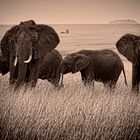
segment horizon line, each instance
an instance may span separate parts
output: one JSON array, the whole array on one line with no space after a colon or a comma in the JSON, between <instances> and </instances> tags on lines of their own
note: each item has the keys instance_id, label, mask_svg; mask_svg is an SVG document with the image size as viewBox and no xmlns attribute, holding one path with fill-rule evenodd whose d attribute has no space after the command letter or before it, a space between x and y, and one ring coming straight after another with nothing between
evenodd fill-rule
<instances>
[{"instance_id":1,"label":"horizon line","mask_svg":"<svg viewBox=\"0 0 140 140\"><path fill-rule=\"evenodd\" d=\"M140 23L132 24L134 23L130 24L132 23L112 23L114 24L108 23L36 23L39 24L54 25L91 25L95 24L93 25L99 24L103 24L116 25L123 25L121 24L126 25L136 25L140 24ZM11 25L19 25L15 23L8 24L10 23L0 23L0 25L8 25L6 26Z\"/></svg>"}]
</instances>

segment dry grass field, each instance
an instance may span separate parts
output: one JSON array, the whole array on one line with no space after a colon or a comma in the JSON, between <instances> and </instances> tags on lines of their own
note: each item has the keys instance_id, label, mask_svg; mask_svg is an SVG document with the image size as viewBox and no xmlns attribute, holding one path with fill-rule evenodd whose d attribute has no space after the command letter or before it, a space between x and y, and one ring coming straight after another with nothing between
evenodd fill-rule
<instances>
[{"instance_id":1,"label":"dry grass field","mask_svg":"<svg viewBox=\"0 0 140 140\"><path fill-rule=\"evenodd\" d=\"M5 77L0 75L0 140L140 140L140 94L132 93L131 90L131 63L121 56L124 63L128 84L129 85L125 87L123 74L121 74L116 87L115 90L111 91L102 85L102 83L96 82L94 88L84 87L79 73L75 74L69 74L64 76L64 88L58 90L54 90L52 85L46 81L39 80L35 89L33 90L23 88L18 91L14 92L12 87L9 87L8 80L8 73ZM118 53L115 47L115 43L118 38L125 33L129 33L140 34L139 25L118 26L102 25L56 25L55 27L59 33L65 29L70 29L70 35L61 35L60 33L61 42L57 48L63 56L69 53L83 49L101 49L106 48L111 49ZM0 28L0 39L8 27L4 27Z\"/></svg>"},{"instance_id":2,"label":"dry grass field","mask_svg":"<svg viewBox=\"0 0 140 140\"><path fill-rule=\"evenodd\" d=\"M93 88L84 87L82 84L79 73L74 75L70 74L64 76L64 81L65 87L58 91L53 89L52 85L45 81L39 80L37 87L33 90L23 88L16 92L13 91L12 87L9 87L8 82L8 75L4 76L5 77L0 76L0 139L3 140L132 140L136 140L140 139L140 95L136 95L135 93L131 93L131 65L128 61L124 61L128 83L129 83L128 87L125 86L124 81L122 73L117 84L115 91L110 91L100 83L95 83L95 87Z\"/></svg>"}]
</instances>

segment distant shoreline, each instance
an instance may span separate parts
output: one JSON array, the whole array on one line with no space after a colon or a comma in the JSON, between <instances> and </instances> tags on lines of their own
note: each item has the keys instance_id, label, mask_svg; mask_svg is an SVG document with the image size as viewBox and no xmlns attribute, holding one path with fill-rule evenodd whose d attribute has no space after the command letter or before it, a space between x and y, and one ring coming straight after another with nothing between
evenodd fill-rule
<instances>
[{"instance_id":1,"label":"distant shoreline","mask_svg":"<svg viewBox=\"0 0 140 140\"><path fill-rule=\"evenodd\" d=\"M133 25L140 24L136 21L131 19L123 19L121 20L114 20L109 22L108 24L128 24L130 25L135 24Z\"/></svg>"}]
</instances>

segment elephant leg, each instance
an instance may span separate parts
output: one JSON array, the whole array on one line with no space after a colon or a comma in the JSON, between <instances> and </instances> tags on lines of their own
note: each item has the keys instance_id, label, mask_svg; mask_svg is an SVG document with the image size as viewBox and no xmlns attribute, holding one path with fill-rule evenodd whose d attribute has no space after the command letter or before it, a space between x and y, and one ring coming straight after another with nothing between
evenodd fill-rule
<instances>
[{"instance_id":1,"label":"elephant leg","mask_svg":"<svg viewBox=\"0 0 140 140\"><path fill-rule=\"evenodd\" d=\"M59 72L59 71L56 72L55 83L56 87L59 87L59 84L61 76Z\"/></svg>"},{"instance_id":2,"label":"elephant leg","mask_svg":"<svg viewBox=\"0 0 140 140\"><path fill-rule=\"evenodd\" d=\"M88 85L87 84L87 78L84 70L81 70L81 76L84 86Z\"/></svg>"},{"instance_id":3,"label":"elephant leg","mask_svg":"<svg viewBox=\"0 0 140 140\"><path fill-rule=\"evenodd\" d=\"M114 89L116 87L117 81L118 80L112 80L114 81L110 81L108 84L108 85L110 89Z\"/></svg>"},{"instance_id":4,"label":"elephant leg","mask_svg":"<svg viewBox=\"0 0 140 140\"><path fill-rule=\"evenodd\" d=\"M53 78L49 78L47 79L49 83L50 82L54 87L54 88L58 86L58 84L57 79Z\"/></svg>"},{"instance_id":5,"label":"elephant leg","mask_svg":"<svg viewBox=\"0 0 140 140\"><path fill-rule=\"evenodd\" d=\"M24 81L26 83L30 82L29 81L30 74L29 65L27 63L27 68L26 75Z\"/></svg>"},{"instance_id":6,"label":"elephant leg","mask_svg":"<svg viewBox=\"0 0 140 140\"><path fill-rule=\"evenodd\" d=\"M137 92L139 92L139 85L140 77L139 79L140 76L138 66L137 66L133 64L132 73L132 91Z\"/></svg>"},{"instance_id":7,"label":"elephant leg","mask_svg":"<svg viewBox=\"0 0 140 140\"><path fill-rule=\"evenodd\" d=\"M54 88L59 86L60 76L58 77L53 78L52 83L54 86Z\"/></svg>"},{"instance_id":8,"label":"elephant leg","mask_svg":"<svg viewBox=\"0 0 140 140\"><path fill-rule=\"evenodd\" d=\"M116 85L116 83L109 82L105 82L104 84L103 82L105 89L106 87L107 91L112 92L110 93L114 92Z\"/></svg>"},{"instance_id":9,"label":"elephant leg","mask_svg":"<svg viewBox=\"0 0 140 140\"><path fill-rule=\"evenodd\" d=\"M84 69L84 70L79 71L81 72L81 76L84 86L91 85L89 86L94 86L93 76L92 78L88 70L89 69Z\"/></svg>"},{"instance_id":10,"label":"elephant leg","mask_svg":"<svg viewBox=\"0 0 140 140\"><path fill-rule=\"evenodd\" d=\"M14 61L15 59L13 55L12 54L11 52L10 59L10 81L9 81L11 85L12 83L12 86L15 82L15 77L14 79L15 71L16 67L14 65Z\"/></svg>"},{"instance_id":11,"label":"elephant leg","mask_svg":"<svg viewBox=\"0 0 140 140\"><path fill-rule=\"evenodd\" d=\"M10 71L10 81L9 81L12 86L15 82L14 73L15 73L15 69L13 67Z\"/></svg>"},{"instance_id":12,"label":"elephant leg","mask_svg":"<svg viewBox=\"0 0 140 140\"><path fill-rule=\"evenodd\" d=\"M59 89L63 87L63 85L59 85L60 80L61 76L59 71L56 71L55 74L55 76L52 84L55 86L53 87Z\"/></svg>"},{"instance_id":13,"label":"elephant leg","mask_svg":"<svg viewBox=\"0 0 140 140\"><path fill-rule=\"evenodd\" d=\"M40 60L38 59L34 60L33 60L30 65L30 73L29 82L31 83L31 87L35 87L36 85L39 74L40 66Z\"/></svg>"},{"instance_id":14,"label":"elephant leg","mask_svg":"<svg viewBox=\"0 0 140 140\"><path fill-rule=\"evenodd\" d=\"M16 82L16 81L18 77L18 64L15 68L15 70L13 76L14 81Z\"/></svg>"},{"instance_id":15,"label":"elephant leg","mask_svg":"<svg viewBox=\"0 0 140 140\"><path fill-rule=\"evenodd\" d=\"M49 83L50 81L51 85L52 83L54 87L58 87L59 82L60 78L60 76L56 70L57 68L56 67L52 65L52 67L50 64L50 73L49 71L50 75L48 79L50 79Z\"/></svg>"},{"instance_id":16,"label":"elephant leg","mask_svg":"<svg viewBox=\"0 0 140 140\"><path fill-rule=\"evenodd\" d=\"M61 76L54 71L53 73L53 69L51 74L50 72L47 76L48 83L49 81L54 87L54 88L59 86L60 77Z\"/></svg>"}]
</instances>

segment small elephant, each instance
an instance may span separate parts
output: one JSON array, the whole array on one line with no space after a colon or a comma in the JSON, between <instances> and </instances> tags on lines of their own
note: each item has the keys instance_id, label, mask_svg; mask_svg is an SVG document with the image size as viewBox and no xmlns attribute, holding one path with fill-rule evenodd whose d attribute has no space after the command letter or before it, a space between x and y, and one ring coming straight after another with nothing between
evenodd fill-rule
<instances>
[{"instance_id":1,"label":"small elephant","mask_svg":"<svg viewBox=\"0 0 140 140\"><path fill-rule=\"evenodd\" d=\"M33 20L28 20L30 21L25 21L20 23L20 24L13 27L7 31L1 41L1 51L3 56L9 65L10 73L10 83L12 83L13 82L14 74L17 73L17 76L16 87L20 86L24 81L27 73L27 67L30 67L29 83L30 82L32 87L35 87L38 78L40 66L46 54L48 53L55 48L56 48L60 41L59 37L55 30L51 27L47 25L40 24L36 24Z\"/></svg>"},{"instance_id":2,"label":"small elephant","mask_svg":"<svg viewBox=\"0 0 140 140\"><path fill-rule=\"evenodd\" d=\"M116 43L116 46L119 52L131 62L132 62L132 91L136 91L137 92L139 91L140 77L140 36L138 36L131 34L127 34L123 35Z\"/></svg>"},{"instance_id":3,"label":"small elephant","mask_svg":"<svg viewBox=\"0 0 140 140\"><path fill-rule=\"evenodd\" d=\"M71 73L75 73L80 71L82 80L84 84L84 85L91 84L89 85L93 84L94 80L97 81L101 82L105 84L109 85L110 88L114 88L116 84L122 70L123 70L123 72L125 80L125 84L127 84L124 68L124 66L120 58L114 51L106 49L107 50L83 50L70 54L65 57L61 63L59 70L62 74L62 78L61 83L63 83L63 74Z\"/></svg>"},{"instance_id":4,"label":"small elephant","mask_svg":"<svg viewBox=\"0 0 140 140\"><path fill-rule=\"evenodd\" d=\"M60 74L58 70L59 67L61 62L62 62L62 57L60 53L56 50L52 50L52 51L46 54L43 61L41 65L40 64L39 74L38 78L43 80L47 79L50 83L54 85L54 87L58 87L59 86ZM9 71L9 66L8 64L2 56L1 54L0 57L0 74L1 72L3 76L4 75L8 73ZM30 68L28 66L26 76L26 83L30 82L29 81ZM17 71L16 72L13 77L16 82L18 74L18 69L16 68Z\"/></svg>"},{"instance_id":5,"label":"small elephant","mask_svg":"<svg viewBox=\"0 0 140 140\"><path fill-rule=\"evenodd\" d=\"M54 87L58 87L59 86L60 74L58 70L59 67L62 61L62 57L60 53L56 50L53 50L47 54L46 55L44 58L44 59L40 67L39 73L39 77L37 77L43 80L47 79L48 81L54 85Z\"/></svg>"}]
</instances>

